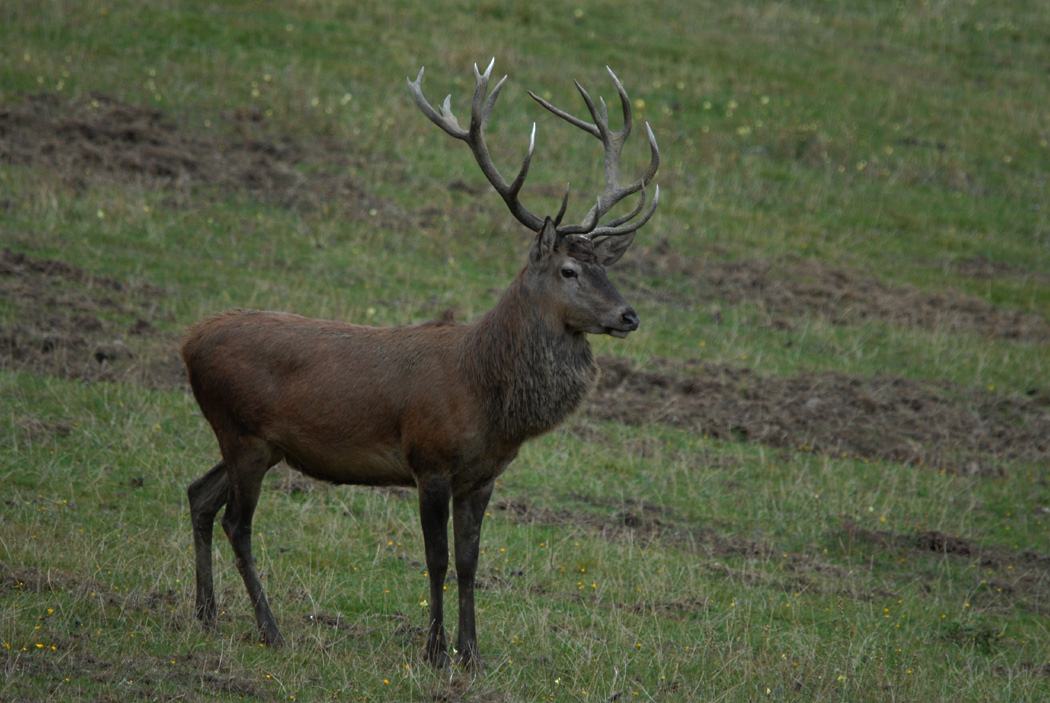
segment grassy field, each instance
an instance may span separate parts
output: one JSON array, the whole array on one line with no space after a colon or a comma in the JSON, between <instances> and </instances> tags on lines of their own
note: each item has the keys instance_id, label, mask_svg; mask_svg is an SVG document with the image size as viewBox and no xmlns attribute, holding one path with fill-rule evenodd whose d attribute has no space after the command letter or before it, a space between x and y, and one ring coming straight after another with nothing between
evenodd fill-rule
<instances>
[{"instance_id":1,"label":"grassy field","mask_svg":"<svg viewBox=\"0 0 1050 703\"><path fill-rule=\"evenodd\" d=\"M339 3L332 0L135 3L14 0L0 4L0 662L0 701L232 700L611 701L1036 701L1050 699L1050 214L1050 94L1046 58L1050 19L1043 2L636 2ZM497 486L482 538L478 619L484 674L431 670L421 662L428 590L414 493L318 485L280 466L271 473L256 516L255 552L287 648L262 648L228 544L215 540L221 633L203 632L193 619L193 554L185 487L218 459L214 438L191 398L176 352L181 333L202 315L232 307L276 309L379 326L482 315L524 263L530 235L511 219L465 149L418 113L404 81L426 66L423 88L433 103L450 93L459 116L468 114L473 65L496 56L495 74L510 74L490 127L490 147L505 174L517 165L536 121L537 148L523 200L534 212L554 212L566 180L573 185L568 218L580 220L602 186L600 145L533 104L526 89L583 115L572 81L615 99L605 66L613 67L661 144L661 208L610 276L643 320L628 340L593 339L604 372L592 402L562 428L528 445ZM649 153L640 130L624 156L626 173L644 168Z\"/></svg>"}]
</instances>

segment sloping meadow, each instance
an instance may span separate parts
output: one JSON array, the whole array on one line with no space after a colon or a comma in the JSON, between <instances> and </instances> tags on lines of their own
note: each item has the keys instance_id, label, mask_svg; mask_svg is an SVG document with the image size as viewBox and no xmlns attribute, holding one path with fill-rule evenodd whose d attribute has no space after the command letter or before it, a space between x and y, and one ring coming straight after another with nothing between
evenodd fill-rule
<instances>
[{"instance_id":1,"label":"sloping meadow","mask_svg":"<svg viewBox=\"0 0 1050 703\"><path fill-rule=\"evenodd\" d=\"M233 699L476 700L1035 700L1048 696L1050 394L1044 379L1050 293L1046 216L1032 196L1041 173L1018 148L1046 151L1047 134L1028 119L1026 93L1047 93L1025 68L1036 32L1024 6L992 18L971 10L930 15L932 39L908 17L855 10L714 8L708 25L668 2L644 8L659 21L625 37L598 7L454 10L449 45L411 49L389 81L387 64L431 18L423 7L399 29L381 9L268 8L243 21L210 7L216 51L230 56L225 72L194 49L181 11L160 9L156 27L135 38L135 8L87 5L81 34L64 48L27 9L6 18L31 27L1 64L12 88L0 93L0 402L3 547L0 557L0 698L16 700ZM586 32L636 45L639 59L614 65L662 145L662 209L610 276L642 316L642 329L626 340L595 340L602 374L589 402L566 426L528 446L498 485L484 530L479 578L479 635L486 673L432 672L421 662L427 583L413 492L319 485L282 466L269 476L257 518L257 559L289 648L261 649L228 545L216 540L219 633L202 632L193 620L192 551L184 488L218 459L213 438L191 399L177 350L184 329L203 314L228 307L284 309L367 324L408 324L445 314L476 320L520 267L528 244L465 153L416 113L402 81L426 60L428 79L466 105L473 52L489 51L475 24L514 47L495 69L513 73L496 112L510 124L492 137L501 164L514 162L528 121L523 88L554 89L554 102L573 105L566 81L611 61ZM900 61L877 44L909 47L926 73L957 67L961 84L1010 96L998 140L984 140L953 90L932 97L957 142L938 141L938 127L885 101L870 117L858 113L856 77L870 61L881 82ZM535 191L541 203L565 181L541 164L566 170L595 156L542 122ZM533 32L566 23L582 29L572 54L534 60ZM383 34L383 47L338 78L346 31ZM817 96L780 65L774 39L788 36L782 55L802 56L830 87ZM119 60L102 23L115 24L146 63ZM950 47L999 57L989 74ZM761 60L748 64L730 45L757 45ZM54 36L71 38L69 18L55 21ZM684 30L698 47L670 50ZM819 48L829 42L848 57L840 63ZM923 83L903 72L894 90ZM203 84L208 95L175 103Z\"/></svg>"}]
</instances>

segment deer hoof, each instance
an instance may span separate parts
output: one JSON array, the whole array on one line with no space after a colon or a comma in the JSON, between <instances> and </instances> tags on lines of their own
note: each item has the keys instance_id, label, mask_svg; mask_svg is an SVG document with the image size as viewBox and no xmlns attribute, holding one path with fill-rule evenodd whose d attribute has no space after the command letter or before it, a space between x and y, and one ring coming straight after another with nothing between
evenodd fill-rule
<instances>
[{"instance_id":1,"label":"deer hoof","mask_svg":"<svg viewBox=\"0 0 1050 703\"><path fill-rule=\"evenodd\" d=\"M450 667L452 663L451 659L445 650L434 653L428 651L424 657L427 664L436 669L446 669Z\"/></svg>"},{"instance_id":2,"label":"deer hoof","mask_svg":"<svg viewBox=\"0 0 1050 703\"><path fill-rule=\"evenodd\" d=\"M274 648L282 648L287 644L285 639L278 630L265 630L262 634L262 641L266 646Z\"/></svg>"},{"instance_id":3,"label":"deer hoof","mask_svg":"<svg viewBox=\"0 0 1050 703\"><path fill-rule=\"evenodd\" d=\"M475 653L471 656L469 653L463 655L460 660L460 666L463 670L468 671L474 674L479 674L483 672L484 668L484 663L480 656Z\"/></svg>"}]
</instances>

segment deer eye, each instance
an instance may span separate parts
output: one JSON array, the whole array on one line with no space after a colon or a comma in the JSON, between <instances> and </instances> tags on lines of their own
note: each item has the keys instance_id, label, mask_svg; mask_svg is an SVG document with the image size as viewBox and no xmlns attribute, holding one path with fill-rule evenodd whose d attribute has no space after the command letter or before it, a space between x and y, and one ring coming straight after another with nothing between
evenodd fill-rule
<instances>
[{"instance_id":1,"label":"deer eye","mask_svg":"<svg viewBox=\"0 0 1050 703\"><path fill-rule=\"evenodd\" d=\"M577 274L575 270L569 267L561 269L561 275L567 279L576 277Z\"/></svg>"}]
</instances>

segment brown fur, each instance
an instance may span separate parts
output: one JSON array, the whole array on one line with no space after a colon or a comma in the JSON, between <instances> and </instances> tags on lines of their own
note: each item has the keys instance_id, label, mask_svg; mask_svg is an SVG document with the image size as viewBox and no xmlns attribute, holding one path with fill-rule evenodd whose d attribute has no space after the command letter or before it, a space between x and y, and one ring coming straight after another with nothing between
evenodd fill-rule
<instances>
[{"instance_id":1,"label":"brown fur","mask_svg":"<svg viewBox=\"0 0 1050 703\"><path fill-rule=\"evenodd\" d=\"M448 663L443 624L443 591L448 558L447 525L451 498L460 604L458 649L467 664L478 666L473 590L481 522L496 478L506 469L524 441L554 428L581 404L597 375L586 333L611 332L623 336L637 327L637 317L608 280L602 262L617 259L624 249L559 236L550 220L531 247L530 262L505 291L496 307L472 324L458 324L450 317L416 326L373 328L282 313L235 310L209 317L190 329L181 349L194 394L219 443L222 461L189 488L197 564L197 616L210 625L216 619L210 559L212 524L220 507L228 505L221 523L231 543L264 640L274 645L283 642L255 571L251 551L251 522L264 473L282 459L306 475L335 483L414 486L418 489L428 571L431 578L431 624L425 656L436 665Z\"/></svg>"}]
</instances>

